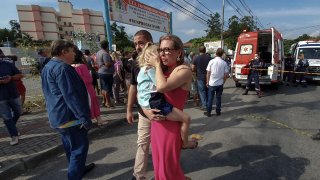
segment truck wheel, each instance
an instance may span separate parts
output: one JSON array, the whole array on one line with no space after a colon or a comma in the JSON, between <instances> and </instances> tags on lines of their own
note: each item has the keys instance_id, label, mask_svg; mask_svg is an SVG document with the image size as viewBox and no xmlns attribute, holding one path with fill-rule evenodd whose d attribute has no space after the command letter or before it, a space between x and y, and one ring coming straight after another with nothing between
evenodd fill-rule
<instances>
[{"instance_id":1,"label":"truck wheel","mask_svg":"<svg viewBox=\"0 0 320 180\"><path fill-rule=\"evenodd\" d=\"M237 87L241 87L241 83L240 83L236 81L235 82L235 86Z\"/></svg>"}]
</instances>

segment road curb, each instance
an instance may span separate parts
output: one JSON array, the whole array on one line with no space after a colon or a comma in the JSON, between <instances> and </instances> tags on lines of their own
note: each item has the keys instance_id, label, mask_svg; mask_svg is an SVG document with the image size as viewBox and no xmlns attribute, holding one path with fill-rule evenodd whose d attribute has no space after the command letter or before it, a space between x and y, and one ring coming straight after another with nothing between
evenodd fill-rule
<instances>
[{"instance_id":1,"label":"road curb","mask_svg":"<svg viewBox=\"0 0 320 180\"><path fill-rule=\"evenodd\" d=\"M59 143L59 144L48 149L38 153L29 157L21 158L19 161L9 165L3 168L0 172L0 179L12 179L36 167L41 163L55 156L64 152L63 147L61 143ZM117 127L122 125L126 125L127 123L126 118L122 118L122 119L110 121L107 126L100 128L95 128L89 131L89 139L96 137L98 135L108 129ZM135 113L135 118L138 117L137 113L136 115Z\"/></svg>"}]
</instances>

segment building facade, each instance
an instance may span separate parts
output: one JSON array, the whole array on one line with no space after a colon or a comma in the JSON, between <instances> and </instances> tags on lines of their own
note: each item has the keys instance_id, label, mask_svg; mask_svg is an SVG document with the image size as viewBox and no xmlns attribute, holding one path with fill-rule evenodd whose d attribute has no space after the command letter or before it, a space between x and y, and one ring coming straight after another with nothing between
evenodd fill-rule
<instances>
[{"instance_id":1,"label":"building facade","mask_svg":"<svg viewBox=\"0 0 320 180\"><path fill-rule=\"evenodd\" d=\"M21 31L26 33L30 35L34 40L45 40L68 39L72 39L74 33L84 32L94 34L98 36L100 40L105 40L105 25L102 12L86 9L73 9L72 3L68 1L58 0L59 8L58 13L53 7L46 7L35 5L16 5L20 24Z\"/></svg>"}]
</instances>

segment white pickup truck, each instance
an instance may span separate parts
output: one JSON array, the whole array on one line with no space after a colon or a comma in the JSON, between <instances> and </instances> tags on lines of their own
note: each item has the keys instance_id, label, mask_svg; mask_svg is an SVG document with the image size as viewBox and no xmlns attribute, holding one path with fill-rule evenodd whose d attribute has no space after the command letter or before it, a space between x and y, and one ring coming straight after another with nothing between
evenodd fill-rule
<instances>
[{"instance_id":1,"label":"white pickup truck","mask_svg":"<svg viewBox=\"0 0 320 180\"><path fill-rule=\"evenodd\" d=\"M310 41L300 41L293 45L292 48L293 56L295 60L295 64L297 64L299 60L297 56L301 53L303 53L306 60L307 58L309 62L308 73L306 76L306 79L309 80L320 81L320 41L312 41L308 40Z\"/></svg>"}]
</instances>

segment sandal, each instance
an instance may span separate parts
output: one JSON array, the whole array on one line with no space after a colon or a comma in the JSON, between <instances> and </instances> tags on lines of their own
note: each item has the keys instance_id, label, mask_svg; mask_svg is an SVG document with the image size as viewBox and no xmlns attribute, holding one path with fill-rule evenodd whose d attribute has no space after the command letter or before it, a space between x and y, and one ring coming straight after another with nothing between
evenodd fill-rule
<instances>
[{"instance_id":1,"label":"sandal","mask_svg":"<svg viewBox=\"0 0 320 180\"><path fill-rule=\"evenodd\" d=\"M107 104L103 105L108 108L114 108L114 105L110 104L112 105Z\"/></svg>"},{"instance_id":2,"label":"sandal","mask_svg":"<svg viewBox=\"0 0 320 180\"><path fill-rule=\"evenodd\" d=\"M193 140L187 142L189 143L185 146L182 146L182 149L194 149L198 147L198 141L195 139L191 139Z\"/></svg>"},{"instance_id":3,"label":"sandal","mask_svg":"<svg viewBox=\"0 0 320 180\"><path fill-rule=\"evenodd\" d=\"M107 121L100 121L102 122L97 122L97 126L100 127L107 125L109 122Z\"/></svg>"}]
</instances>

